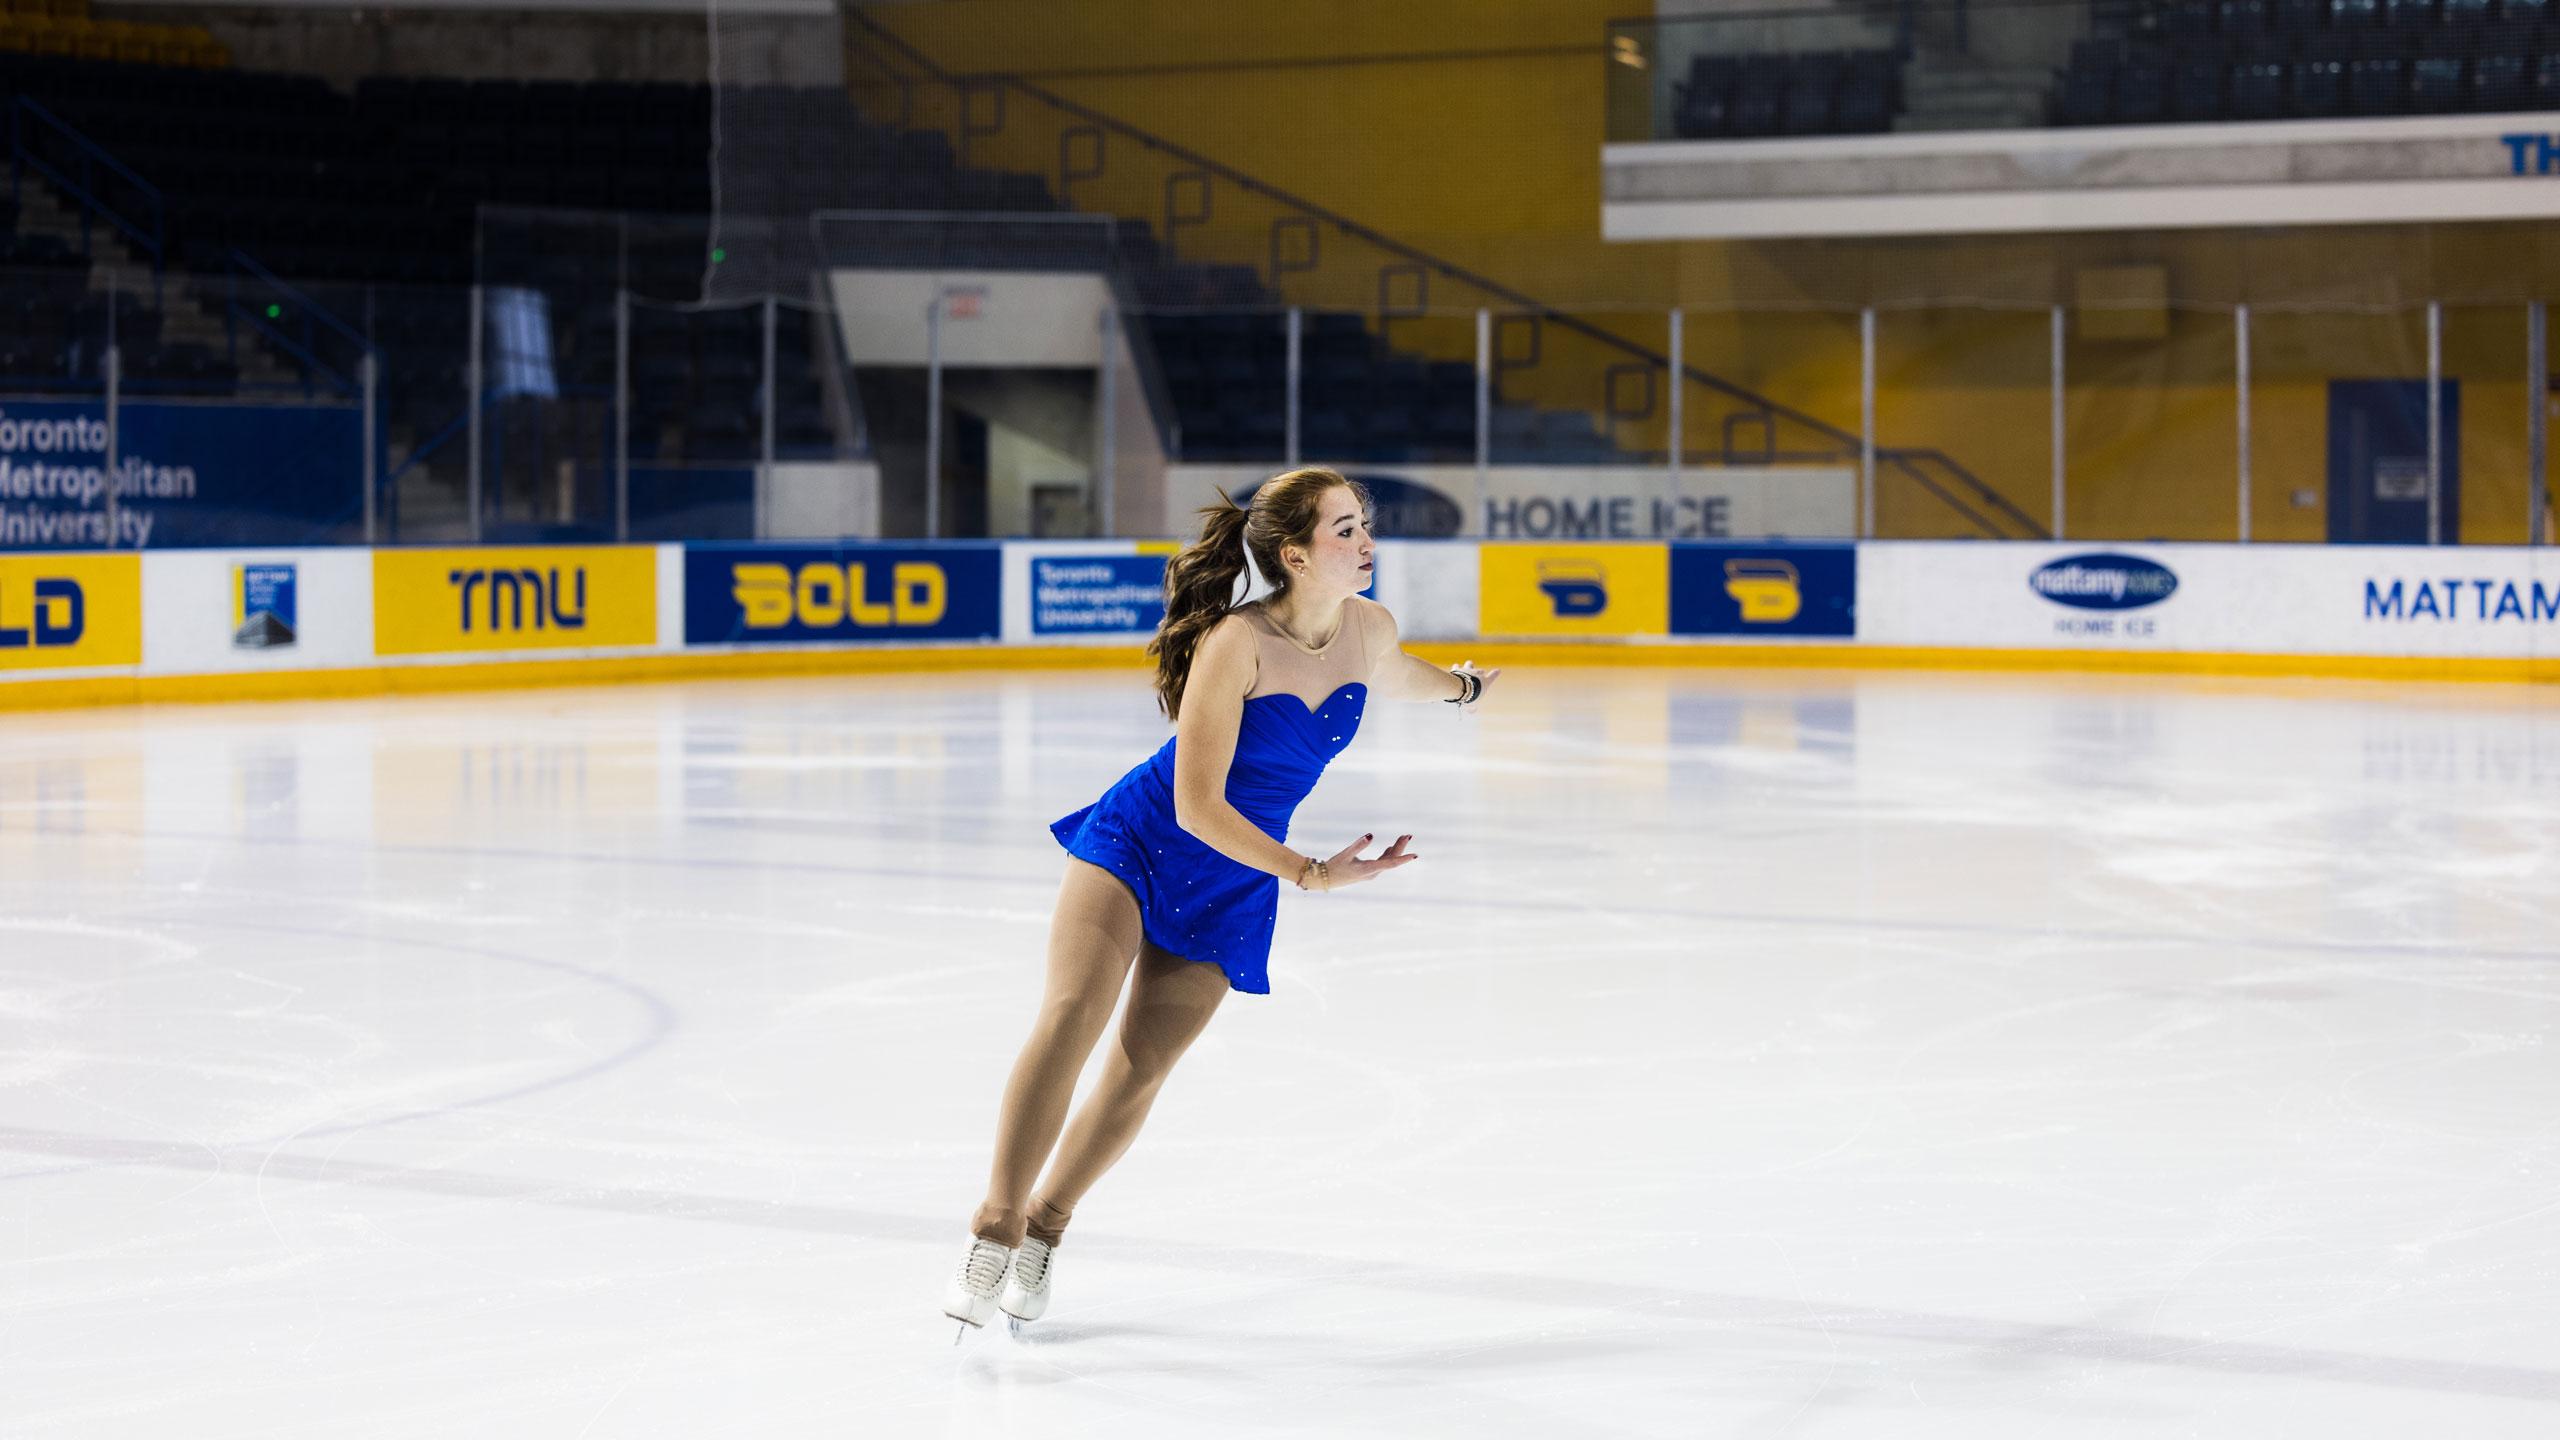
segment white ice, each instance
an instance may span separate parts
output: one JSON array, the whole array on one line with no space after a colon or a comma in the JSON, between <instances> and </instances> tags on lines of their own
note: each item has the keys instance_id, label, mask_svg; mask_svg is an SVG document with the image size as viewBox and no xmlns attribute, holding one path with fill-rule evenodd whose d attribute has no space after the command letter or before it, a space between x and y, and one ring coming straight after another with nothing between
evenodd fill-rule
<instances>
[{"instance_id":1,"label":"white ice","mask_svg":"<svg viewBox=\"0 0 2560 1440\"><path fill-rule=\"evenodd\" d=\"M1046 833L1163 737L1138 673L837 678L0 717L0 1436L805 1436L1971 1437L2554 1435L2560 1425L2560 731L2551 693L2517 688L2123 678L1548 669L1506 675L1485 714L1381 704L1298 818L1303 849L1411 830L1422 862L1347 895L1284 898L1271 997L1230 996L1130 1155L1079 1208L1049 1319L955 1345L938 1301L985 1177L1002 1076L1032 1017L1061 854Z\"/></svg>"}]
</instances>

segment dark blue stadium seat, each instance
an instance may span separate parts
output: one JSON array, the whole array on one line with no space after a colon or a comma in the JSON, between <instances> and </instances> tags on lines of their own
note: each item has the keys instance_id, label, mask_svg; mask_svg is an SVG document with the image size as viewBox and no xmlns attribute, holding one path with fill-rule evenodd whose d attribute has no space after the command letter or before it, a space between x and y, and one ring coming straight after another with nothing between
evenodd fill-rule
<instances>
[{"instance_id":1,"label":"dark blue stadium seat","mask_svg":"<svg viewBox=\"0 0 2560 1440\"><path fill-rule=\"evenodd\" d=\"M2443 0L2441 7L2441 22L2446 29L2476 36L2484 40L2490 38L2487 33L2492 9L2492 0Z\"/></svg>"},{"instance_id":2,"label":"dark blue stadium seat","mask_svg":"<svg viewBox=\"0 0 2560 1440\"><path fill-rule=\"evenodd\" d=\"M1789 69L1782 108L1781 130L1790 135L1810 135L1827 133L1832 129L1834 99L1845 64L1840 56L1829 54L1802 54Z\"/></svg>"},{"instance_id":3,"label":"dark blue stadium seat","mask_svg":"<svg viewBox=\"0 0 2560 1440\"><path fill-rule=\"evenodd\" d=\"M1887 130L1899 105L1900 58L1891 51L1862 51L1850 55L1835 102L1835 126L1841 133L1874 133Z\"/></svg>"},{"instance_id":4,"label":"dark blue stadium seat","mask_svg":"<svg viewBox=\"0 0 2560 1440\"><path fill-rule=\"evenodd\" d=\"M2360 30L2381 26L2383 13L2382 0L2331 0L2331 25L2337 29Z\"/></svg>"},{"instance_id":5,"label":"dark blue stadium seat","mask_svg":"<svg viewBox=\"0 0 2560 1440\"><path fill-rule=\"evenodd\" d=\"M2156 58L2135 55L2116 75L2110 114L2115 123L2139 124L2158 122L2167 112L2169 74Z\"/></svg>"},{"instance_id":6,"label":"dark blue stadium seat","mask_svg":"<svg viewBox=\"0 0 2560 1440\"><path fill-rule=\"evenodd\" d=\"M1733 92L1741 66L1738 57L1723 55L1703 55L1693 58L1688 78L1679 95L1674 117L1677 134L1691 138L1711 138L1725 133L1730 126Z\"/></svg>"},{"instance_id":7,"label":"dark blue stadium seat","mask_svg":"<svg viewBox=\"0 0 2560 1440\"><path fill-rule=\"evenodd\" d=\"M2216 25L2217 32L2227 38L2240 39L2259 36L2268 30L2267 0L2221 0Z\"/></svg>"},{"instance_id":8,"label":"dark blue stadium seat","mask_svg":"<svg viewBox=\"0 0 2560 1440\"><path fill-rule=\"evenodd\" d=\"M2300 61L2291 68L2292 93L2291 108L2294 115L2307 118L2330 117L2346 113L2346 68L2343 62L2332 59Z\"/></svg>"},{"instance_id":9,"label":"dark blue stadium seat","mask_svg":"<svg viewBox=\"0 0 2560 1440\"><path fill-rule=\"evenodd\" d=\"M2236 119L2257 120L2280 118L2286 113L2285 67L2278 62L2258 61L2230 67L2227 78L2231 116Z\"/></svg>"},{"instance_id":10,"label":"dark blue stadium seat","mask_svg":"<svg viewBox=\"0 0 2560 1440\"><path fill-rule=\"evenodd\" d=\"M2484 56L2473 62L2469 76L2467 109L2485 112L2502 112L2522 109L2529 103L2531 94L2524 56L2510 53Z\"/></svg>"},{"instance_id":11,"label":"dark blue stadium seat","mask_svg":"<svg viewBox=\"0 0 2560 1440\"><path fill-rule=\"evenodd\" d=\"M2111 63L2102 68L2094 65L2079 65L2064 73L2058 98L2055 119L2062 125L2092 125L2108 123L2114 70Z\"/></svg>"},{"instance_id":12,"label":"dark blue stadium seat","mask_svg":"<svg viewBox=\"0 0 2560 1440\"><path fill-rule=\"evenodd\" d=\"M2461 60L2447 57L2426 57L2414 61L2411 66L2409 96L2411 109L2420 114L2452 113L2462 107L2464 102L2464 65Z\"/></svg>"},{"instance_id":13,"label":"dark blue stadium seat","mask_svg":"<svg viewBox=\"0 0 2560 1440\"><path fill-rule=\"evenodd\" d=\"M2375 116L2402 113L2407 109L2407 92L2404 63L2397 59L2367 58L2350 62L2347 74L2348 103L2351 112L2360 115Z\"/></svg>"},{"instance_id":14,"label":"dark blue stadium seat","mask_svg":"<svg viewBox=\"0 0 2560 1440\"><path fill-rule=\"evenodd\" d=\"M2174 68L2171 82L2170 117L2182 121L2206 121L2222 118L2224 111L2222 88L2224 66L2212 59L2197 56L2181 59Z\"/></svg>"},{"instance_id":15,"label":"dark blue stadium seat","mask_svg":"<svg viewBox=\"0 0 2560 1440\"><path fill-rule=\"evenodd\" d=\"M2299 37L2325 28L2328 20L2328 0L2274 0L2272 15L2272 29Z\"/></svg>"},{"instance_id":16,"label":"dark blue stadium seat","mask_svg":"<svg viewBox=\"0 0 2560 1440\"><path fill-rule=\"evenodd\" d=\"M1738 80L1734 97L1732 121L1729 133L1739 136L1764 136L1779 133L1786 74L1774 64L1746 67Z\"/></svg>"},{"instance_id":17,"label":"dark blue stadium seat","mask_svg":"<svg viewBox=\"0 0 2560 1440\"><path fill-rule=\"evenodd\" d=\"M2218 0L2169 0L2161 28L2173 39L2185 40L2208 36L2215 32L2218 16Z\"/></svg>"}]
</instances>

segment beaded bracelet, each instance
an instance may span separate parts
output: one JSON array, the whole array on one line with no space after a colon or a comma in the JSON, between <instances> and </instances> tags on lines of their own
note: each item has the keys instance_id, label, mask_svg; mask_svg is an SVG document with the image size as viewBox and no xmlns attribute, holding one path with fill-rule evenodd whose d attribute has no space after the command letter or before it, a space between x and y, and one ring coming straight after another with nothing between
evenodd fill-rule
<instances>
[{"instance_id":1,"label":"beaded bracelet","mask_svg":"<svg viewBox=\"0 0 2560 1440\"><path fill-rule=\"evenodd\" d=\"M1296 884L1301 890L1314 889L1319 891L1329 889L1329 867L1326 861L1310 857L1306 857ZM1311 887L1308 882L1309 874L1313 874L1318 883Z\"/></svg>"}]
</instances>

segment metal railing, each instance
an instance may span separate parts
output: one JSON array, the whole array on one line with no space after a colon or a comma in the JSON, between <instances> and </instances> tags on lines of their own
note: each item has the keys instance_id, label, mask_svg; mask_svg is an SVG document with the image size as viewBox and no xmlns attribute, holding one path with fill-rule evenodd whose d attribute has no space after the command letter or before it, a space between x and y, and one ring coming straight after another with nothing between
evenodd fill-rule
<instances>
[{"instance_id":1,"label":"metal railing","mask_svg":"<svg viewBox=\"0 0 2560 1440\"><path fill-rule=\"evenodd\" d=\"M1495 317L1491 345L1495 404L1507 402L1506 382L1545 362L1550 330L1578 352L1566 365L1598 382L1601 391L1581 401L1596 413L1614 413L1613 377L1631 367L1649 373L1667 366L1700 402L1744 416L1737 427L1757 426L1779 448L1850 460L1864 456L1867 437L1710 369L1682 361L1613 327L1453 262L1169 139L1013 75L954 75L875 19L856 10L845 13L852 88L887 92L894 123L907 128L941 117L964 164L977 144L1003 135L1027 106L1059 118L1055 146L1057 193L1074 204L1076 187L1106 179L1113 155L1139 154L1162 167L1159 221L1165 258L1179 260L1190 232L1212 219L1222 186L1268 212L1259 269L1273 291L1303 288L1313 270L1335 263L1345 245L1353 248L1375 329L1390 341L1400 323L1486 312ZM1943 501L1987 537L2028 531L2017 506L1943 448L1885 444L1875 448L1876 462ZM1434 294L1434 282L1466 292L1460 305ZM1796 430L1783 447L1774 441L1781 425Z\"/></svg>"},{"instance_id":2,"label":"metal railing","mask_svg":"<svg viewBox=\"0 0 2560 1440\"><path fill-rule=\"evenodd\" d=\"M30 167L73 199L79 207L83 256L93 254L92 219L102 217L149 256L157 302L166 261L166 203L162 192L121 161L30 96L16 96L11 111L12 201L24 204L24 174ZM129 216L106 196L100 172L119 178L132 188L142 214ZM48 136L70 147L77 159L78 174L61 168L43 154L37 135Z\"/></svg>"}]
</instances>

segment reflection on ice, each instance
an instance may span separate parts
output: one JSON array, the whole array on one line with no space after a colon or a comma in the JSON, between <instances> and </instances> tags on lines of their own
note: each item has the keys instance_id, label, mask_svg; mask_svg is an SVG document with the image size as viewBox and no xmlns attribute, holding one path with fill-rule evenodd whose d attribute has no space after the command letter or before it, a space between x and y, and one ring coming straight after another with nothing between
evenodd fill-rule
<instances>
[{"instance_id":1,"label":"reflection on ice","mask_svg":"<svg viewBox=\"0 0 2560 1440\"><path fill-rule=\"evenodd\" d=\"M2014 1435L2547 1434L2560 1410L2560 1041L2560 727L2532 690L2076 677L1513 670L1487 713L1382 706L1298 817L1303 837L1414 831L1423 862L1351 895L1285 899L1270 998L1236 997L1177 1071L1137 1147L1080 1209L1049 1319L952 1350L934 1303L986 1166L999 1087L1033 1008L1061 854L1046 832L1163 736L1140 675L892 676L0 717L0 1215L10 1240L9 1419L33 1434L738 1434Z\"/></svg>"}]
</instances>

